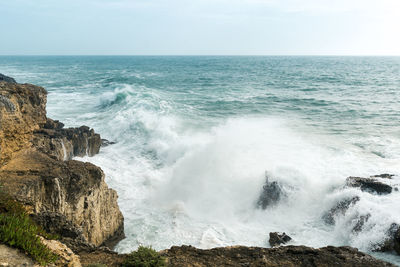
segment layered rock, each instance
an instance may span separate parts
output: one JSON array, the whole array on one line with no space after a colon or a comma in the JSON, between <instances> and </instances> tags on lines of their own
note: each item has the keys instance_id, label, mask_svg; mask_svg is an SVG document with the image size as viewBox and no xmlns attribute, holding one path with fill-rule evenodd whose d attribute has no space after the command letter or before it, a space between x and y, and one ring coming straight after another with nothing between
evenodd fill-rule
<instances>
[{"instance_id":1,"label":"layered rock","mask_svg":"<svg viewBox=\"0 0 400 267\"><path fill-rule=\"evenodd\" d=\"M376 259L353 248L347 247L327 247L316 249L303 246L288 246L273 248L245 247L240 246L217 248L205 250L199 249L190 246L172 247L172 248L161 252L161 254L167 258L168 263L172 266L198 267L205 266L275 266L321 266L366 267L395 266L395 265Z\"/></svg>"},{"instance_id":2,"label":"layered rock","mask_svg":"<svg viewBox=\"0 0 400 267\"><path fill-rule=\"evenodd\" d=\"M93 164L70 160L74 156L94 155L99 152L101 141L100 136L86 126L64 129L62 123L47 118L45 109L46 101L46 92L43 88L28 84L19 84L0 81L0 181L4 190L27 207L36 221L49 231L83 244L99 246L109 241L123 237L123 217L118 206L116 192L108 187L104 180L104 174L102 170Z\"/></svg>"}]
</instances>

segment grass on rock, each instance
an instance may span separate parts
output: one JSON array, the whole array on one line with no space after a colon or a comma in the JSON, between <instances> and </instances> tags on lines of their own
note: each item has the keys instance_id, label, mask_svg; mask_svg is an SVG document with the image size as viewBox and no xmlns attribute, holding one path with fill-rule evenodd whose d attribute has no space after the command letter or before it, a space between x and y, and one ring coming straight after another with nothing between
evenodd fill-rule
<instances>
[{"instance_id":1,"label":"grass on rock","mask_svg":"<svg viewBox=\"0 0 400 267\"><path fill-rule=\"evenodd\" d=\"M134 251L130 253L127 257L125 261L122 265L124 267L162 267L167 266L166 263L165 258L162 257L158 254L159 253L150 247L148 247L140 246L137 251Z\"/></svg>"},{"instance_id":2,"label":"grass on rock","mask_svg":"<svg viewBox=\"0 0 400 267\"><path fill-rule=\"evenodd\" d=\"M48 247L41 243L38 234L48 239L53 239L56 237L47 234L47 233L33 222L22 205L3 192L0 187L0 242L12 247L18 248L25 252L41 265L46 265L56 261L57 257Z\"/></svg>"}]
</instances>

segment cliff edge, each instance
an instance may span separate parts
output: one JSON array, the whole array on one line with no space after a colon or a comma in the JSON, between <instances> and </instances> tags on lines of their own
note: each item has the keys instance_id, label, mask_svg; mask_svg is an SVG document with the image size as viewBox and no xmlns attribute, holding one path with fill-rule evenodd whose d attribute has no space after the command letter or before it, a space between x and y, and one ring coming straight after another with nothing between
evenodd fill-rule
<instances>
[{"instance_id":1,"label":"cliff edge","mask_svg":"<svg viewBox=\"0 0 400 267\"><path fill-rule=\"evenodd\" d=\"M63 242L71 246L75 250L97 247L106 244L112 244L123 237L123 217L117 203L117 193L108 187L104 180L104 173L100 168L92 164L71 160L75 156L92 156L98 153L101 145L101 137L86 126L65 129L63 123L46 118L46 107L47 93L44 88L29 84L18 84L12 78L0 78L0 183L4 191L23 204L29 211L36 222L49 232L60 235Z\"/></svg>"}]
</instances>

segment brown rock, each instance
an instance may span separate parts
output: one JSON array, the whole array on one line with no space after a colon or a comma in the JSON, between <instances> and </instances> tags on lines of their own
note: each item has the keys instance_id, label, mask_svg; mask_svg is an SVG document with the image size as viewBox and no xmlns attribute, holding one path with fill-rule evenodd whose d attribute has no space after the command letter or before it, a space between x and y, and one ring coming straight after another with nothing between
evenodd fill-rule
<instances>
[{"instance_id":1,"label":"brown rock","mask_svg":"<svg viewBox=\"0 0 400 267\"><path fill-rule=\"evenodd\" d=\"M58 256L57 262L53 263L57 266L72 267L82 267L79 256L73 253L73 251L64 244L56 240L48 240L42 237L39 237L42 243L48 247L54 254Z\"/></svg>"},{"instance_id":2,"label":"brown rock","mask_svg":"<svg viewBox=\"0 0 400 267\"><path fill-rule=\"evenodd\" d=\"M99 152L101 141L100 136L86 126L64 129L62 123L46 118L46 92L43 88L28 84L17 84L0 81L0 182L3 186L2 190L6 191L17 200L25 204L35 220L49 231L74 240L75 247L82 243L85 247L99 246L109 240L114 241L123 237L123 217L118 206L116 192L108 187L104 180L104 174L100 168L89 163L70 160L73 156L94 155Z\"/></svg>"},{"instance_id":3,"label":"brown rock","mask_svg":"<svg viewBox=\"0 0 400 267\"><path fill-rule=\"evenodd\" d=\"M176 247L176 246L160 253L167 258L168 263L172 266L198 267L221 266L269 266L274 267L285 266L289 267L306 266L324 266L329 267L333 266L350 267L366 267L395 266L395 265L376 259L353 248L347 247L332 247L330 246L318 249L311 248L303 246L288 246L273 248L245 247L240 246L216 248L205 250L199 249L189 246Z\"/></svg>"}]
</instances>

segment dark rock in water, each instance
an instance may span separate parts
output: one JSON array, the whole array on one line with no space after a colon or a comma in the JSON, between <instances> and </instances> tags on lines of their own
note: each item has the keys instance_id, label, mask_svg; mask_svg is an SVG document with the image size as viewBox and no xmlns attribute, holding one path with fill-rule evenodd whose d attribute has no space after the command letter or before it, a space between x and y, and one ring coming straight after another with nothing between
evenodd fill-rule
<instances>
[{"instance_id":1,"label":"dark rock in water","mask_svg":"<svg viewBox=\"0 0 400 267\"><path fill-rule=\"evenodd\" d=\"M378 251L385 252L394 251L398 254L400 255L400 225L396 223L393 223L388 230L387 233L388 238L383 242L384 243L377 246L379 247L375 250Z\"/></svg>"},{"instance_id":2,"label":"dark rock in water","mask_svg":"<svg viewBox=\"0 0 400 267\"><path fill-rule=\"evenodd\" d=\"M396 175L390 174L384 173L386 174L374 175L370 177L373 178L381 178L388 179L392 179L393 175L394 176Z\"/></svg>"},{"instance_id":3,"label":"dark rock in water","mask_svg":"<svg viewBox=\"0 0 400 267\"><path fill-rule=\"evenodd\" d=\"M334 247L330 246L318 249L302 246L286 246L271 248L249 247L239 246L215 248L206 250L200 249L190 246L174 246L159 253L166 258L168 266L183 267L214 267L219 266L242 267L246 266L253 267L259 266L272 267L283 266L292 267L296 266L313 267L317 266L366 267L395 266L393 264L376 259L371 256L361 252L354 248L348 247Z\"/></svg>"},{"instance_id":4,"label":"dark rock in water","mask_svg":"<svg viewBox=\"0 0 400 267\"><path fill-rule=\"evenodd\" d=\"M106 139L101 139L101 146L104 147L111 145L116 144L116 142L110 141Z\"/></svg>"},{"instance_id":5,"label":"dark rock in water","mask_svg":"<svg viewBox=\"0 0 400 267\"><path fill-rule=\"evenodd\" d=\"M356 196L354 197L342 200L339 202L333 207L325 214L324 214L322 218L324 222L331 225L335 224L335 218L338 214L344 215L349 208L360 200L360 197Z\"/></svg>"},{"instance_id":6,"label":"dark rock in water","mask_svg":"<svg viewBox=\"0 0 400 267\"><path fill-rule=\"evenodd\" d=\"M271 246L272 247L279 246L288 242L291 240L292 240L292 238L284 233L275 232L271 232L270 234L269 232L269 243Z\"/></svg>"},{"instance_id":7,"label":"dark rock in water","mask_svg":"<svg viewBox=\"0 0 400 267\"><path fill-rule=\"evenodd\" d=\"M358 233L362 231L362 229L365 224L369 219L371 216L371 214L365 214L367 215L363 215L359 217L357 221L355 226L354 226L352 230L354 233Z\"/></svg>"},{"instance_id":8,"label":"dark rock in water","mask_svg":"<svg viewBox=\"0 0 400 267\"><path fill-rule=\"evenodd\" d=\"M346 180L346 185L352 187L357 187L366 192L380 194L388 194L392 192L392 188L391 186L376 180L375 178L370 178L352 177L348 177Z\"/></svg>"},{"instance_id":9,"label":"dark rock in water","mask_svg":"<svg viewBox=\"0 0 400 267\"><path fill-rule=\"evenodd\" d=\"M16 80L8 76L4 75L0 73L0 82L2 81L10 83L18 83L15 81Z\"/></svg>"},{"instance_id":10,"label":"dark rock in water","mask_svg":"<svg viewBox=\"0 0 400 267\"><path fill-rule=\"evenodd\" d=\"M275 181L271 182L270 183L268 178L266 175L266 181L263 187L263 190L257 202L257 205L263 209L266 209L267 207L275 204L285 195L283 191L281 186Z\"/></svg>"}]
</instances>

